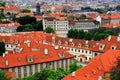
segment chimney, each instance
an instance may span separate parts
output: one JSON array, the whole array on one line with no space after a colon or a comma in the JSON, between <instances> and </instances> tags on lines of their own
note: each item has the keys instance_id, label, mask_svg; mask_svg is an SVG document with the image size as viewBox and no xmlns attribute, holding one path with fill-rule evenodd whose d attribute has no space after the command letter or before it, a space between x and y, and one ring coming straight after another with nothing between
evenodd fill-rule
<instances>
[{"instance_id":1,"label":"chimney","mask_svg":"<svg viewBox=\"0 0 120 80\"><path fill-rule=\"evenodd\" d=\"M48 49L46 49L48 48L44 49L44 54L46 54L47 56L48 52Z\"/></svg>"},{"instance_id":2,"label":"chimney","mask_svg":"<svg viewBox=\"0 0 120 80\"><path fill-rule=\"evenodd\" d=\"M73 73L71 75L73 79L75 76L75 72L71 72Z\"/></svg>"},{"instance_id":3,"label":"chimney","mask_svg":"<svg viewBox=\"0 0 120 80\"><path fill-rule=\"evenodd\" d=\"M98 76L98 80L102 80L102 76Z\"/></svg>"},{"instance_id":4,"label":"chimney","mask_svg":"<svg viewBox=\"0 0 120 80\"><path fill-rule=\"evenodd\" d=\"M30 43L26 44L29 46L27 47L30 47Z\"/></svg>"},{"instance_id":5,"label":"chimney","mask_svg":"<svg viewBox=\"0 0 120 80\"><path fill-rule=\"evenodd\" d=\"M72 42L73 40L74 39L69 39L69 42Z\"/></svg>"},{"instance_id":6,"label":"chimney","mask_svg":"<svg viewBox=\"0 0 120 80\"><path fill-rule=\"evenodd\" d=\"M86 40L86 44L88 44L88 40Z\"/></svg>"},{"instance_id":7,"label":"chimney","mask_svg":"<svg viewBox=\"0 0 120 80\"><path fill-rule=\"evenodd\" d=\"M54 48L56 51L59 47L58 46L54 46Z\"/></svg>"},{"instance_id":8,"label":"chimney","mask_svg":"<svg viewBox=\"0 0 120 80\"><path fill-rule=\"evenodd\" d=\"M111 35L109 35L108 40L109 42L111 39Z\"/></svg>"},{"instance_id":9,"label":"chimney","mask_svg":"<svg viewBox=\"0 0 120 80\"><path fill-rule=\"evenodd\" d=\"M5 53L3 53L3 59L5 57Z\"/></svg>"},{"instance_id":10,"label":"chimney","mask_svg":"<svg viewBox=\"0 0 120 80\"><path fill-rule=\"evenodd\" d=\"M117 36L117 41L120 42L120 33L118 37Z\"/></svg>"},{"instance_id":11,"label":"chimney","mask_svg":"<svg viewBox=\"0 0 120 80\"><path fill-rule=\"evenodd\" d=\"M8 66L8 60L6 60L6 66Z\"/></svg>"}]
</instances>

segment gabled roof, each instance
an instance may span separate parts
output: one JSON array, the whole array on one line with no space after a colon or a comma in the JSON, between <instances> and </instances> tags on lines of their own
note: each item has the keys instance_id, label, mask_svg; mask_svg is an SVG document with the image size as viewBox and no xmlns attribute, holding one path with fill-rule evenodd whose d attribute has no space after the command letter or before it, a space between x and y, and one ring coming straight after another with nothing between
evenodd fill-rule
<instances>
[{"instance_id":1,"label":"gabled roof","mask_svg":"<svg viewBox=\"0 0 120 80\"><path fill-rule=\"evenodd\" d=\"M31 64L35 64L47 62L59 60L68 58L72 58L75 57L64 50L59 48L57 49L54 48L54 46L51 46L43 44L39 44L38 46L37 44L37 47L33 47L31 44L31 47L27 47L26 45L26 48L24 44L23 49L23 51L19 53L15 52L14 54L9 54L9 53L4 56L5 57L0 57L0 68L7 68L19 66L23 66ZM28 58L32 58L33 61L32 62L28 62L27 60ZM64 56L62 59L59 55L59 54L63 54ZM38 50L33 51L32 48L36 48L36 49L38 48ZM48 53L46 54L45 55L45 50L46 48ZM7 64L6 62L7 60Z\"/></svg>"},{"instance_id":2,"label":"gabled roof","mask_svg":"<svg viewBox=\"0 0 120 80\"><path fill-rule=\"evenodd\" d=\"M106 72L107 72L111 71L111 67L115 66L116 64L117 58L120 57L120 50L110 50L105 53L101 55L99 55L96 59L92 58L95 60L91 62L86 66L76 71L75 72L75 77L72 77L70 73L69 75L64 77L62 80L98 80L98 77L101 76Z\"/></svg>"}]
</instances>

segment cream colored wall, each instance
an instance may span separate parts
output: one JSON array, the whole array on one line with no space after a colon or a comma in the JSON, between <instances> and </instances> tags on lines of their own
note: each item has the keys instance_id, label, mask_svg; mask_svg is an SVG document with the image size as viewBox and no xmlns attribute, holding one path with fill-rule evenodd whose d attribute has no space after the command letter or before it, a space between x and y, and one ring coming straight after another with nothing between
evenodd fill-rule
<instances>
[{"instance_id":1,"label":"cream colored wall","mask_svg":"<svg viewBox=\"0 0 120 80\"><path fill-rule=\"evenodd\" d=\"M59 60L59 66L60 67L56 67L58 66L57 63L58 61L54 61L54 66L56 71L57 69L57 68L61 68L66 69L66 64L67 66L66 61L67 59L63 59L63 63L62 65L62 60ZM22 66L20 67L21 71L21 78L27 77L25 76L24 75L24 66ZM27 67L26 65L27 75L28 76L30 76L30 69L29 64ZM18 67L15 67L16 77L17 79L18 77ZM31 74L35 74L35 65L32 65L32 71L33 73ZM48 68L53 69L53 62L51 63L50 61L51 65L49 65L50 67ZM40 68L40 64L36 64L38 67L38 73L41 69ZM68 65L67 68L69 67L70 63L70 59L68 59ZM43 63L43 68L46 68L46 63ZM11 72L12 72L12 68L9 68L8 71ZM73 63L73 59L71 57L72 61ZM63 67L61 66L64 65Z\"/></svg>"}]
</instances>

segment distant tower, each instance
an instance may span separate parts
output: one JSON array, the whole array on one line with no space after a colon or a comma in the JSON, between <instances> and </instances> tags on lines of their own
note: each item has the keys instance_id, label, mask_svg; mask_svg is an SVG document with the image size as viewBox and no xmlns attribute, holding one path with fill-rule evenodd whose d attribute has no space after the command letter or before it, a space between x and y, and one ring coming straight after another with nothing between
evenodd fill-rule
<instances>
[{"instance_id":1,"label":"distant tower","mask_svg":"<svg viewBox=\"0 0 120 80\"><path fill-rule=\"evenodd\" d=\"M36 8L36 13L39 14L40 14L40 5L41 4L37 3Z\"/></svg>"}]
</instances>

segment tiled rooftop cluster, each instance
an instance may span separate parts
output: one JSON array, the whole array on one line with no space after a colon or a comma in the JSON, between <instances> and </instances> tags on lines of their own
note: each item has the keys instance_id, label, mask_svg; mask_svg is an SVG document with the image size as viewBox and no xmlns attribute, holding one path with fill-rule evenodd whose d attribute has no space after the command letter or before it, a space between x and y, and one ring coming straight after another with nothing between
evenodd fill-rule
<instances>
[{"instance_id":1,"label":"tiled rooftop cluster","mask_svg":"<svg viewBox=\"0 0 120 80\"><path fill-rule=\"evenodd\" d=\"M31 32L29 33L30 32L26 33L15 34L11 36L0 36L0 40L5 42L6 51L4 55L0 57L0 68L8 68L17 66L21 66L31 64L35 64L40 63L53 61L67 58L71 58L74 57L74 56L70 54L65 50L61 49L57 46L46 45L49 43L46 43L46 38L49 36L57 36L54 34L50 34L39 32Z\"/></svg>"},{"instance_id":2,"label":"tiled rooftop cluster","mask_svg":"<svg viewBox=\"0 0 120 80\"><path fill-rule=\"evenodd\" d=\"M78 70L67 76L62 79L63 80L101 80L102 78L102 74L103 76L105 72L111 72L111 70L114 66L115 67L117 59L120 57L120 50L110 50L108 51L103 54L96 57L92 59L90 63L86 66Z\"/></svg>"}]
</instances>

